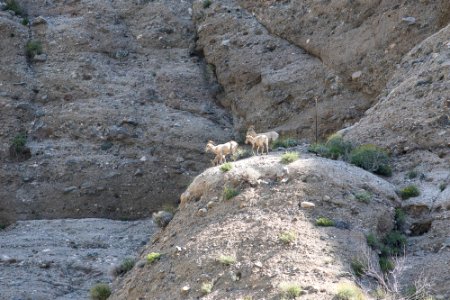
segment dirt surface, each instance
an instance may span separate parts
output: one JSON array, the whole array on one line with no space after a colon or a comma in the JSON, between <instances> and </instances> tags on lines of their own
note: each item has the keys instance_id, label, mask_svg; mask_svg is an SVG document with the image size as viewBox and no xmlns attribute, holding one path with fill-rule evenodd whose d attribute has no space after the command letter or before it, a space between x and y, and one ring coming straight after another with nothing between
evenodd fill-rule
<instances>
[{"instance_id":1,"label":"dirt surface","mask_svg":"<svg viewBox=\"0 0 450 300\"><path fill-rule=\"evenodd\" d=\"M158 230L151 220L131 221L116 221L101 219L66 219L58 220L21 221L5 229L0 231L0 299L16 300L21 299L45 300L52 299L89 299L89 289L97 283L108 283L112 282L111 270L116 266L120 265L125 258L129 257L134 258L139 248Z\"/></svg>"}]
</instances>

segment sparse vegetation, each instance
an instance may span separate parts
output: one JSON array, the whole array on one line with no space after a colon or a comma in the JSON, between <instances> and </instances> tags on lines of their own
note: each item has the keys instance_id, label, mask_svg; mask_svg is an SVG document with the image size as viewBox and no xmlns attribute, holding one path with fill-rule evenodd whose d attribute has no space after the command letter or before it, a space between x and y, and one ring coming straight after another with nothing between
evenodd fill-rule
<instances>
[{"instance_id":1,"label":"sparse vegetation","mask_svg":"<svg viewBox=\"0 0 450 300\"><path fill-rule=\"evenodd\" d=\"M300 155L296 152L286 152L288 153L284 153L281 157L281 162L284 164L288 164L293 162L297 160L298 160L299 156Z\"/></svg>"},{"instance_id":2,"label":"sparse vegetation","mask_svg":"<svg viewBox=\"0 0 450 300\"><path fill-rule=\"evenodd\" d=\"M17 154L22 153L25 149L26 145L27 137L26 133L22 133L24 132L17 134L13 139L11 143L11 147Z\"/></svg>"},{"instance_id":3,"label":"sparse vegetation","mask_svg":"<svg viewBox=\"0 0 450 300\"><path fill-rule=\"evenodd\" d=\"M299 296L300 296L302 290L300 286L299 285L295 283L284 282L280 284L279 288L282 299L294 299Z\"/></svg>"},{"instance_id":4,"label":"sparse vegetation","mask_svg":"<svg viewBox=\"0 0 450 300\"><path fill-rule=\"evenodd\" d=\"M153 253L149 253L146 257L147 263L151 263L150 264L156 261L157 260L159 260L161 256L161 254L156 252L151 252Z\"/></svg>"},{"instance_id":5,"label":"sparse vegetation","mask_svg":"<svg viewBox=\"0 0 450 300\"><path fill-rule=\"evenodd\" d=\"M13 11L16 15L22 15L23 11L22 7L20 5L17 1L13 0L7 0L6 3L5 10L9 10Z\"/></svg>"},{"instance_id":6,"label":"sparse vegetation","mask_svg":"<svg viewBox=\"0 0 450 300\"><path fill-rule=\"evenodd\" d=\"M379 263L381 271L384 273L386 273L393 270L395 267L395 265L393 261L387 257L385 257L381 256L379 259Z\"/></svg>"},{"instance_id":7,"label":"sparse vegetation","mask_svg":"<svg viewBox=\"0 0 450 300\"><path fill-rule=\"evenodd\" d=\"M173 213L163 210L152 214L152 218L153 222L159 226L159 227L163 228L167 226L173 218Z\"/></svg>"},{"instance_id":8,"label":"sparse vegetation","mask_svg":"<svg viewBox=\"0 0 450 300\"><path fill-rule=\"evenodd\" d=\"M37 55L42 54L42 43L39 41L35 40L33 41L28 41L25 47L26 47L26 56L30 59L31 59Z\"/></svg>"},{"instance_id":9,"label":"sparse vegetation","mask_svg":"<svg viewBox=\"0 0 450 300\"><path fill-rule=\"evenodd\" d=\"M399 192L402 199L404 200L408 199L412 197L416 197L420 195L420 192L416 185L410 185L405 187Z\"/></svg>"},{"instance_id":10,"label":"sparse vegetation","mask_svg":"<svg viewBox=\"0 0 450 300\"><path fill-rule=\"evenodd\" d=\"M357 259L353 259L351 262L351 267L355 275L359 277L363 275L365 272L366 267L361 261Z\"/></svg>"},{"instance_id":11,"label":"sparse vegetation","mask_svg":"<svg viewBox=\"0 0 450 300\"><path fill-rule=\"evenodd\" d=\"M337 300L362 300L366 299L363 293L362 292L355 284L351 283L340 283L338 286L336 297Z\"/></svg>"},{"instance_id":12,"label":"sparse vegetation","mask_svg":"<svg viewBox=\"0 0 450 300\"><path fill-rule=\"evenodd\" d=\"M295 233L296 232L288 231L284 231L286 232L282 232L279 237L279 240L285 244L289 244L295 241L297 237Z\"/></svg>"},{"instance_id":13,"label":"sparse vegetation","mask_svg":"<svg viewBox=\"0 0 450 300\"><path fill-rule=\"evenodd\" d=\"M220 170L223 172L227 172L231 170L233 167L233 166L230 162L226 162L228 163L225 163L220 166Z\"/></svg>"},{"instance_id":14,"label":"sparse vegetation","mask_svg":"<svg viewBox=\"0 0 450 300\"><path fill-rule=\"evenodd\" d=\"M344 160L344 161L348 160L349 153L351 152L353 147L351 143L344 140L341 134L333 134L326 140L325 144L319 143L311 145L308 150L310 152L315 153L323 157L330 158L336 160L340 158Z\"/></svg>"},{"instance_id":15,"label":"sparse vegetation","mask_svg":"<svg viewBox=\"0 0 450 300\"><path fill-rule=\"evenodd\" d=\"M370 200L371 202L373 196L372 195L371 193L365 190L358 192L355 194L355 198L359 201L365 203L370 203Z\"/></svg>"},{"instance_id":16,"label":"sparse vegetation","mask_svg":"<svg viewBox=\"0 0 450 300\"><path fill-rule=\"evenodd\" d=\"M334 226L334 221L326 217L318 217L320 218L316 219L316 225L318 226L327 227Z\"/></svg>"},{"instance_id":17,"label":"sparse vegetation","mask_svg":"<svg viewBox=\"0 0 450 300\"><path fill-rule=\"evenodd\" d=\"M377 249L379 247L380 243L378 239L373 233L369 233L366 238L368 246L372 247L370 248Z\"/></svg>"},{"instance_id":18,"label":"sparse vegetation","mask_svg":"<svg viewBox=\"0 0 450 300\"><path fill-rule=\"evenodd\" d=\"M3 230L8 226L4 224L0 224L0 230Z\"/></svg>"},{"instance_id":19,"label":"sparse vegetation","mask_svg":"<svg viewBox=\"0 0 450 300\"><path fill-rule=\"evenodd\" d=\"M204 0L203 3L203 7L204 9L209 8L212 3L212 1L210 0Z\"/></svg>"},{"instance_id":20,"label":"sparse vegetation","mask_svg":"<svg viewBox=\"0 0 450 300\"><path fill-rule=\"evenodd\" d=\"M440 184L439 187L439 188L441 192L445 190L447 186L447 183L444 182Z\"/></svg>"},{"instance_id":21,"label":"sparse vegetation","mask_svg":"<svg viewBox=\"0 0 450 300\"><path fill-rule=\"evenodd\" d=\"M234 264L236 262L236 258L231 256L223 255L222 255L216 260L218 261L222 264L226 266L228 266Z\"/></svg>"},{"instance_id":22,"label":"sparse vegetation","mask_svg":"<svg viewBox=\"0 0 450 300\"><path fill-rule=\"evenodd\" d=\"M395 214L396 228L400 229L405 223L406 219L406 215L404 211L400 208L396 208L395 210Z\"/></svg>"},{"instance_id":23,"label":"sparse vegetation","mask_svg":"<svg viewBox=\"0 0 450 300\"><path fill-rule=\"evenodd\" d=\"M213 287L213 283L209 282L203 282L200 289L203 294L205 295L211 293Z\"/></svg>"},{"instance_id":24,"label":"sparse vegetation","mask_svg":"<svg viewBox=\"0 0 450 300\"><path fill-rule=\"evenodd\" d=\"M23 24L21 25L27 26L29 23L29 19L26 17L23 18L21 23Z\"/></svg>"},{"instance_id":25,"label":"sparse vegetation","mask_svg":"<svg viewBox=\"0 0 450 300\"><path fill-rule=\"evenodd\" d=\"M392 174L392 170L390 164L390 160L387 152L383 149L371 144L366 144L358 147L352 150L350 154L350 162L355 165L369 171L380 175L391 176Z\"/></svg>"},{"instance_id":26,"label":"sparse vegetation","mask_svg":"<svg viewBox=\"0 0 450 300\"><path fill-rule=\"evenodd\" d=\"M406 244L406 238L403 234L398 231L391 231L383 240L384 246L388 247L388 251L390 255L398 255L402 253Z\"/></svg>"},{"instance_id":27,"label":"sparse vegetation","mask_svg":"<svg viewBox=\"0 0 450 300\"><path fill-rule=\"evenodd\" d=\"M122 275L126 273L132 269L134 267L135 263L135 259L131 257L127 257L129 258L125 258L120 265L116 266L113 271L113 275L116 276Z\"/></svg>"},{"instance_id":28,"label":"sparse vegetation","mask_svg":"<svg viewBox=\"0 0 450 300\"><path fill-rule=\"evenodd\" d=\"M92 300L106 300L111 294L111 290L108 284L100 283L93 286L90 291L90 296Z\"/></svg>"},{"instance_id":29,"label":"sparse vegetation","mask_svg":"<svg viewBox=\"0 0 450 300\"><path fill-rule=\"evenodd\" d=\"M418 172L416 170L413 170L409 171L406 175L407 178L409 179L413 179L417 177L418 176Z\"/></svg>"},{"instance_id":30,"label":"sparse vegetation","mask_svg":"<svg viewBox=\"0 0 450 300\"><path fill-rule=\"evenodd\" d=\"M271 144L271 147L274 148L282 147L283 148L287 148L294 147L298 145L298 141L292 138L285 138L281 139L278 139Z\"/></svg>"},{"instance_id":31,"label":"sparse vegetation","mask_svg":"<svg viewBox=\"0 0 450 300\"><path fill-rule=\"evenodd\" d=\"M238 195L239 195L239 191L231 187L225 187L223 191L223 197L225 200L229 200L233 198Z\"/></svg>"}]
</instances>

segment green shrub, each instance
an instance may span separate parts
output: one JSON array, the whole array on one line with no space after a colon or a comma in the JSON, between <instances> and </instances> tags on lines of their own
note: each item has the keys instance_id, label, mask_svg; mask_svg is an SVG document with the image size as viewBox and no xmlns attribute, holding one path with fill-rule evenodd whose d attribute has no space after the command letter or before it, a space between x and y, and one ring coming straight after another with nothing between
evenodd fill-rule
<instances>
[{"instance_id":1,"label":"green shrub","mask_svg":"<svg viewBox=\"0 0 450 300\"><path fill-rule=\"evenodd\" d=\"M42 44L40 41L34 40L36 41L28 41L26 45L26 56L30 59L37 55L42 54Z\"/></svg>"},{"instance_id":2,"label":"green shrub","mask_svg":"<svg viewBox=\"0 0 450 300\"><path fill-rule=\"evenodd\" d=\"M21 25L27 26L29 23L29 19L26 17L24 17L21 23L23 24Z\"/></svg>"},{"instance_id":3,"label":"green shrub","mask_svg":"<svg viewBox=\"0 0 450 300\"><path fill-rule=\"evenodd\" d=\"M355 285L351 283L339 283L337 293L335 298L338 300L364 300L366 299L364 295L360 289Z\"/></svg>"},{"instance_id":4,"label":"green shrub","mask_svg":"<svg viewBox=\"0 0 450 300\"><path fill-rule=\"evenodd\" d=\"M383 240L384 246L385 244L390 255L397 255L402 253L406 244L406 238L403 234L398 231L391 231Z\"/></svg>"},{"instance_id":5,"label":"green shrub","mask_svg":"<svg viewBox=\"0 0 450 300\"><path fill-rule=\"evenodd\" d=\"M19 3L18 3L14 0L7 0L6 3L5 10L9 10L13 11L16 15L22 15L23 11Z\"/></svg>"},{"instance_id":6,"label":"green shrub","mask_svg":"<svg viewBox=\"0 0 450 300\"><path fill-rule=\"evenodd\" d=\"M401 228L405 223L406 219L406 215L404 211L400 208L396 208L395 211L395 216L396 226L397 228Z\"/></svg>"},{"instance_id":7,"label":"green shrub","mask_svg":"<svg viewBox=\"0 0 450 300\"><path fill-rule=\"evenodd\" d=\"M369 246L373 249L375 249L379 248L380 244L379 240L378 239L373 233L369 233L366 238L368 246Z\"/></svg>"},{"instance_id":8,"label":"green shrub","mask_svg":"<svg viewBox=\"0 0 450 300\"><path fill-rule=\"evenodd\" d=\"M211 0L204 0L203 3L203 8L205 9L209 7L211 7L209 6L213 3L212 2Z\"/></svg>"},{"instance_id":9,"label":"green shrub","mask_svg":"<svg viewBox=\"0 0 450 300\"><path fill-rule=\"evenodd\" d=\"M228 163L225 163L220 166L220 170L223 172L227 172L231 170L233 167L231 163L227 162Z\"/></svg>"},{"instance_id":10,"label":"green shrub","mask_svg":"<svg viewBox=\"0 0 450 300\"><path fill-rule=\"evenodd\" d=\"M229 200L233 198L238 195L239 195L239 191L233 188L229 187L225 187L223 191L223 197L225 200Z\"/></svg>"},{"instance_id":11,"label":"green shrub","mask_svg":"<svg viewBox=\"0 0 450 300\"><path fill-rule=\"evenodd\" d=\"M211 293L213 287L213 283L209 282L205 282L203 283L202 284L200 289L201 291L204 295Z\"/></svg>"},{"instance_id":12,"label":"green shrub","mask_svg":"<svg viewBox=\"0 0 450 300\"><path fill-rule=\"evenodd\" d=\"M420 195L420 192L416 185L410 185L408 186L407 186L401 190L400 191L400 195L403 200L404 200L408 199L412 197L416 197Z\"/></svg>"},{"instance_id":13,"label":"green shrub","mask_svg":"<svg viewBox=\"0 0 450 300\"><path fill-rule=\"evenodd\" d=\"M124 274L131 270L134 267L135 263L135 259L130 257L124 259L117 269L117 274L119 275Z\"/></svg>"},{"instance_id":14,"label":"green shrub","mask_svg":"<svg viewBox=\"0 0 450 300\"><path fill-rule=\"evenodd\" d=\"M371 172L382 175L388 176L392 176L392 170L390 164L390 160L387 152L383 149L371 144L366 144L358 147L352 150L350 154L350 162L355 165Z\"/></svg>"},{"instance_id":15,"label":"green shrub","mask_svg":"<svg viewBox=\"0 0 450 300\"><path fill-rule=\"evenodd\" d=\"M284 231L286 232L282 232L279 237L279 240L285 244L289 244L295 241L297 237L295 233L296 232L288 231Z\"/></svg>"},{"instance_id":16,"label":"green shrub","mask_svg":"<svg viewBox=\"0 0 450 300\"><path fill-rule=\"evenodd\" d=\"M287 148L294 147L298 145L298 141L292 138L284 138L282 139L278 139L271 144L272 148L279 148L277 147Z\"/></svg>"},{"instance_id":17,"label":"green shrub","mask_svg":"<svg viewBox=\"0 0 450 300\"><path fill-rule=\"evenodd\" d=\"M409 179L413 179L417 177L418 176L418 172L416 170L413 170L409 171L406 175L407 178Z\"/></svg>"},{"instance_id":18,"label":"green shrub","mask_svg":"<svg viewBox=\"0 0 450 300\"><path fill-rule=\"evenodd\" d=\"M390 271L394 270L395 266L395 264L389 258L385 257L380 257L379 259L379 263L381 271L384 273L386 273Z\"/></svg>"},{"instance_id":19,"label":"green shrub","mask_svg":"<svg viewBox=\"0 0 450 300\"><path fill-rule=\"evenodd\" d=\"M286 152L288 153L284 153L281 157L281 163L286 164L292 163L293 162L297 160L298 160L299 156L300 155L296 152Z\"/></svg>"},{"instance_id":20,"label":"green shrub","mask_svg":"<svg viewBox=\"0 0 450 300\"><path fill-rule=\"evenodd\" d=\"M327 156L328 157L335 160L341 158L344 160L347 160L349 154L352 150L352 145L350 142L344 141L342 135L338 134L333 134L328 138L326 143L325 144L326 148L328 149Z\"/></svg>"},{"instance_id":21,"label":"green shrub","mask_svg":"<svg viewBox=\"0 0 450 300\"><path fill-rule=\"evenodd\" d=\"M351 262L351 267L355 275L359 277L363 275L365 273L366 267L361 261L357 259L353 259Z\"/></svg>"},{"instance_id":22,"label":"green shrub","mask_svg":"<svg viewBox=\"0 0 450 300\"><path fill-rule=\"evenodd\" d=\"M147 263L151 263L155 262L155 261L160 259L161 255L160 253L152 252L153 253L149 253L146 257Z\"/></svg>"},{"instance_id":23,"label":"green shrub","mask_svg":"<svg viewBox=\"0 0 450 300\"><path fill-rule=\"evenodd\" d=\"M439 186L439 188L441 192L445 190L447 186L447 183L441 183Z\"/></svg>"},{"instance_id":24,"label":"green shrub","mask_svg":"<svg viewBox=\"0 0 450 300\"><path fill-rule=\"evenodd\" d=\"M300 286L298 284L294 283L282 282L279 287L281 296L284 299L294 299L299 296L300 296L302 290Z\"/></svg>"},{"instance_id":25,"label":"green shrub","mask_svg":"<svg viewBox=\"0 0 450 300\"><path fill-rule=\"evenodd\" d=\"M231 256L221 255L217 260L222 264L226 266L228 266L234 264L236 262L236 258Z\"/></svg>"},{"instance_id":26,"label":"green shrub","mask_svg":"<svg viewBox=\"0 0 450 300\"><path fill-rule=\"evenodd\" d=\"M0 230L3 230L8 226L4 224L0 224Z\"/></svg>"},{"instance_id":27,"label":"green shrub","mask_svg":"<svg viewBox=\"0 0 450 300\"><path fill-rule=\"evenodd\" d=\"M334 226L334 222L330 219L325 217L318 217L320 218L316 219L316 224L317 226L321 226L325 227Z\"/></svg>"},{"instance_id":28,"label":"green shrub","mask_svg":"<svg viewBox=\"0 0 450 300\"><path fill-rule=\"evenodd\" d=\"M93 286L90 291L90 296L92 300L106 300L111 294L111 290L108 284L100 283Z\"/></svg>"},{"instance_id":29,"label":"green shrub","mask_svg":"<svg viewBox=\"0 0 450 300\"><path fill-rule=\"evenodd\" d=\"M25 133L18 133L13 139L11 143L11 148L17 153L21 153L25 150L26 146L27 138L27 134Z\"/></svg>"},{"instance_id":30,"label":"green shrub","mask_svg":"<svg viewBox=\"0 0 450 300\"><path fill-rule=\"evenodd\" d=\"M328 147L323 144L319 143L315 144L313 144L308 147L308 151L316 154L323 157L329 157L329 151Z\"/></svg>"},{"instance_id":31,"label":"green shrub","mask_svg":"<svg viewBox=\"0 0 450 300\"><path fill-rule=\"evenodd\" d=\"M370 202L372 199L372 194L369 192L365 190L358 192L355 194L355 198L359 201L365 203L370 203Z\"/></svg>"}]
</instances>

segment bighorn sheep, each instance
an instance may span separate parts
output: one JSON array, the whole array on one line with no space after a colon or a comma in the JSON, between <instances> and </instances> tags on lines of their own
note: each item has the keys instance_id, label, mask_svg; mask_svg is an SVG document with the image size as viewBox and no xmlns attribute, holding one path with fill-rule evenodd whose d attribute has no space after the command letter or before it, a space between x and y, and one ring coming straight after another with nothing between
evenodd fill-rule
<instances>
[{"instance_id":1,"label":"bighorn sheep","mask_svg":"<svg viewBox=\"0 0 450 300\"><path fill-rule=\"evenodd\" d=\"M255 137L258 135L264 135L268 137L269 141L269 143L276 141L278 139L279 135L277 132L273 131L271 131L263 133L256 133L253 125L251 125L248 129L246 135L251 135L249 136Z\"/></svg>"},{"instance_id":2,"label":"bighorn sheep","mask_svg":"<svg viewBox=\"0 0 450 300\"><path fill-rule=\"evenodd\" d=\"M247 135L246 138L245 142L246 144L250 142L252 145L252 150L253 154L255 154L254 150L255 146L257 146L256 155L258 155L258 151L262 146L262 150L261 155L264 154L264 146L266 149L267 155L269 151L268 142L269 144L269 138L265 135L261 134L254 137L250 135Z\"/></svg>"},{"instance_id":3,"label":"bighorn sheep","mask_svg":"<svg viewBox=\"0 0 450 300\"><path fill-rule=\"evenodd\" d=\"M231 141L224 144L214 145L214 141L208 141L207 146L206 144L205 152L212 152L217 155L216 156L214 160L212 161L213 165L220 164L224 162L226 162L226 155L230 154L232 155L237 151L238 143L234 141Z\"/></svg>"}]
</instances>

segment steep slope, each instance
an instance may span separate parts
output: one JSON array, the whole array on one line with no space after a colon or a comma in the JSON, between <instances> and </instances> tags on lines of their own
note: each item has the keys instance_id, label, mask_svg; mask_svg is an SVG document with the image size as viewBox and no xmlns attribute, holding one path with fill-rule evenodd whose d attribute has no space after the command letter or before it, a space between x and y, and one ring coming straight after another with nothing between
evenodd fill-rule
<instances>
[{"instance_id":1,"label":"steep slope","mask_svg":"<svg viewBox=\"0 0 450 300\"><path fill-rule=\"evenodd\" d=\"M23 19L10 12L0 12L1 48L2 71L0 75L0 122L9 125L0 127L0 158L2 169L0 176L0 224L8 223L17 219L68 217L88 217L135 218L147 216L166 203L176 203L178 196L193 176L209 164L209 158L203 155L204 146L208 138L226 142L232 135L230 117L215 101L215 79L206 72L201 58L188 55L194 43L195 29L189 14L190 1L168 1L155 2L103 1L47 1L43 4L35 1L17 1L29 15L31 26L21 25ZM30 148L30 153L24 157L9 156L9 147L22 131L28 135L26 146ZM27 58L25 51L28 41L41 42L43 54Z\"/></svg>"},{"instance_id":2,"label":"steep slope","mask_svg":"<svg viewBox=\"0 0 450 300\"><path fill-rule=\"evenodd\" d=\"M446 299L450 296L448 285L450 278L449 268L450 248L449 238L450 234L450 130L449 114L450 104L450 24L412 49L403 59L400 66L391 79L384 94L376 105L366 112L366 116L358 123L344 131L346 138L356 141L382 145L393 151L397 172L391 181L400 189L412 184L418 187L420 195L403 201L402 206L409 215L406 231L411 237L409 241L411 254L407 261L408 269L403 279L407 280L419 270L433 274L433 288Z\"/></svg>"},{"instance_id":3,"label":"steep slope","mask_svg":"<svg viewBox=\"0 0 450 300\"><path fill-rule=\"evenodd\" d=\"M372 233L382 236L392 229L394 208L397 202L394 187L387 182L363 170L341 162L313 157L303 154L301 159L286 166L280 163L280 153L267 156L251 158L235 162L231 171L224 173L217 167L208 169L197 177L182 196L183 202L173 221L144 248L140 258L144 264L148 252L160 252L162 256L160 260L135 269L121 281L112 299L197 299L203 295L202 299L260 299L279 299L280 293L279 286L284 282L296 283L304 289L304 299L331 299L336 293L338 283L355 280L349 264L355 259L371 261L375 258L367 248L365 234ZM334 220L335 227L320 227L314 224L321 215ZM354 196L362 191L369 192L373 198L367 203L359 201ZM239 195L227 200L223 195L225 186L239 191ZM236 261L227 266L220 262L222 255L234 257ZM213 284L211 293L202 293L201 287L206 281ZM283 242L280 236L284 233L291 233L294 237L291 241ZM310 209L299 206L304 201L313 202L316 206Z\"/></svg>"}]
</instances>

